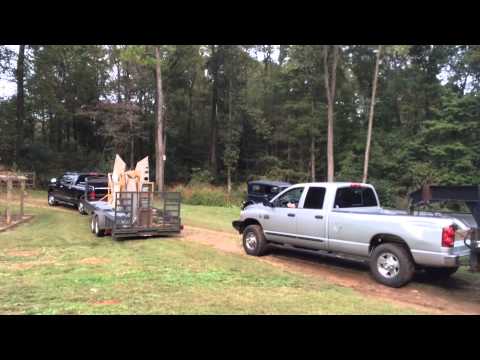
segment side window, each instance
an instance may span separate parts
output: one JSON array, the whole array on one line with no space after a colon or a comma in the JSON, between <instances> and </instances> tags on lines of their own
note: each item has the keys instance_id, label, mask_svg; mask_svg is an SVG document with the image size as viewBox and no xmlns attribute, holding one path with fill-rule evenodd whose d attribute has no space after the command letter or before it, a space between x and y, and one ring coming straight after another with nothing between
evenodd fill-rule
<instances>
[{"instance_id":1,"label":"side window","mask_svg":"<svg viewBox=\"0 0 480 360\"><path fill-rule=\"evenodd\" d=\"M371 188L339 188L336 194L334 206L336 208L367 207L378 206L376 198Z\"/></svg>"},{"instance_id":2,"label":"side window","mask_svg":"<svg viewBox=\"0 0 480 360\"><path fill-rule=\"evenodd\" d=\"M257 184L253 184L252 187L252 193L258 194L262 194L264 193L263 189L264 190L261 185Z\"/></svg>"},{"instance_id":3,"label":"side window","mask_svg":"<svg viewBox=\"0 0 480 360\"><path fill-rule=\"evenodd\" d=\"M299 202L304 189L303 187L299 188L296 188L291 190L287 192L281 196L276 200L276 203L278 207L291 208L298 208L298 204Z\"/></svg>"},{"instance_id":4,"label":"side window","mask_svg":"<svg viewBox=\"0 0 480 360\"><path fill-rule=\"evenodd\" d=\"M323 209L323 205L326 191L326 189L322 187L310 187L307 193L304 205L305 210L306 209Z\"/></svg>"}]
</instances>

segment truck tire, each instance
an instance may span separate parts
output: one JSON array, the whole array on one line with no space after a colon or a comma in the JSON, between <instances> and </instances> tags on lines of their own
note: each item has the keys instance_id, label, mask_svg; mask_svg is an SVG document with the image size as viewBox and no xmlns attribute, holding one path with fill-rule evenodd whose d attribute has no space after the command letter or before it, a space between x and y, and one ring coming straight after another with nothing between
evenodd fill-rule
<instances>
[{"instance_id":1,"label":"truck tire","mask_svg":"<svg viewBox=\"0 0 480 360\"><path fill-rule=\"evenodd\" d=\"M103 237L105 235L105 231L101 229L100 230L99 224L98 217L96 214L94 217L94 232L97 237Z\"/></svg>"},{"instance_id":2,"label":"truck tire","mask_svg":"<svg viewBox=\"0 0 480 360\"><path fill-rule=\"evenodd\" d=\"M459 267L443 268L428 267L424 269L427 274L432 278L436 280L441 280L449 278L452 275L459 269Z\"/></svg>"},{"instance_id":3,"label":"truck tire","mask_svg":"<svg viewBox=\"0 0 480 360\"><path fill-rule=\"evenodd\" d=\"M55 198L53 194L48 194L48 205L51 206L56 206L57 204L57 200L56 202Z\"/></svg>"},{"instance_id":4,"label":"truck tire","mask_svg":"<svg viewBox=\"0 0 480 360\"><path fill-rule=\"evenodd\" d=\"M96 233L95 232L95 215L93 215L91 216L90 225L90 229L92 234Z\"/></svg>"},{"instance_id":5,"label":"truck tire","mask_svg":"<svg viewBox=\"0 0 480 360\"><path fill-rule=\"evenodd\" d=\"M84 203L83 205L82 199L79 199L79 201L77 207L78 212L82 215L86 215L88 213L85 210Z\"/></svg>"},{"instance_id":6,"label":"truck tire","mask_svg":"<svg viewBox=\"0 0 480 360\"><path fill-rule=\"evenodd\" d=\"M396 288L400 287L408 283L413 277L415 270L415 264L408 250L403 245L392 243L385 243L376 247L372 252L370 259L370 269L373 276L377 281L385 285Z\"/></svg>"},{"instance_id":7,"label":"truck tire","mask_svg":"<svg viewBox=\"0 0 480 360\"><path fill-rule=\"evenodd\" d=\"M245 251L248 255L257 256L261 256L265 254L268 246L262 229L260 225L250 225L245 228L243 235L243 246Z\"/></svg>"}]
</instances>

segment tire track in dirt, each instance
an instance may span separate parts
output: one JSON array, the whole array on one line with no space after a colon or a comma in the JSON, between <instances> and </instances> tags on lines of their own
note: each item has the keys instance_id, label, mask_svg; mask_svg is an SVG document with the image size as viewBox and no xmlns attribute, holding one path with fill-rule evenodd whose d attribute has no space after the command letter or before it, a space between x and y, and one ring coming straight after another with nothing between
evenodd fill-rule
<instances>
[{"instance_id":1,"label":"tire track in dirt","mask_svg":"<svg viewBox=\"0 0 480 360\"><path fill-rule=\"evenodd\" d=\"M418 273L412 282L406 286L398 289L391 288L381 285L371 278L367 266L361 263L319 255L285 250L281 249L275 249L268 255L258 259L286 270L309 275L340 286L351 288L368 297L378 299L380 298L390 303L409 307L425 312L437 314L480 314L480 289L463 280L454 277L441 283L435 283ZM240 236L234 233L224 232L189 226L185 226L183 236L185 240L212 246L218 250L247 256L243 250Z\"/></svg>"}]
</instances>

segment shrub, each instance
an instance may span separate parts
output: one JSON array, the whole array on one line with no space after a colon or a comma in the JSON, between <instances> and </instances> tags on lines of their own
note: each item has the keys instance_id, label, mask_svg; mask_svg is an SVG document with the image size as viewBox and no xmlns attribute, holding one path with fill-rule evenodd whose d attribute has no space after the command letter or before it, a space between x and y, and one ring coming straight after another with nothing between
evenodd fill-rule
<instances>
[{"instance_id":1,"label":"shrub","mask_svg":"<svg viewBox=\"0 0 480 360\"><path fill-rule=\"evenodd\" d=\"M170 188L170 191L180 192L182 197L182 202L186 204L195 205L214 206L227 207L238 206L246 199L246 189L239 187L234 187L229 197L226 188L203 183L198 183L194 184L190 183L189 185L176 185Z\"/></svg>"}]
</instances>

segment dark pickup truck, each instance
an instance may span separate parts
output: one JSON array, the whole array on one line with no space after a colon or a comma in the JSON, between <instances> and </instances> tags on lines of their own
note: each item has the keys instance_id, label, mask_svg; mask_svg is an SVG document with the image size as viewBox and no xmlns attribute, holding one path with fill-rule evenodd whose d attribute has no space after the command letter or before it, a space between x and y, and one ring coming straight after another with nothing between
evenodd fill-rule
<instances>
[{"instance_id":1,"label":"dark pickup truck","mask_svg":"<svg viewBox=\"0 0 480 360\"><path fill-rule=\"evenodd\" d=\"M82 214L86 214L84 200L96 201L102 198L108 193L108 180L106 174L91 173L67 172L62 177L51 179L48 189L48 203L50 206L54 206L58 204L63 204L77 207L78 211Z\"/></svg>"}]
</instances>

